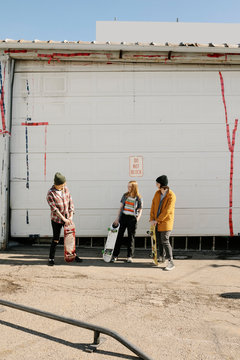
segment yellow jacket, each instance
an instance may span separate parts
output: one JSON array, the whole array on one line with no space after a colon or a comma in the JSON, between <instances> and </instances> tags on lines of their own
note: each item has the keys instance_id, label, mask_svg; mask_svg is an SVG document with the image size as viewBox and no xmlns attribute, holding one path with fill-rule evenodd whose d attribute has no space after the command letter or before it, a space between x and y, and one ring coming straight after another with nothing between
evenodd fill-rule
<instances>
[{"instance_id":1,"label":"yellow jacket","mask_svg":"<svg viewBox=\"0 0 240 360\"><path fill-rule=\"evenodd\" d=\"M161 193L159 189L157 192L156 192L152 201L151 209L150 214L150 221L152 221L156 220L158 224L158 231L171 231L173 228L175 207L176 197L173 191L169 189L168 190L165 197L162 202L161 209L161 211L158 217L157 216L158 209L160 201L160 197Z\"/></svg>"}]
</instances>

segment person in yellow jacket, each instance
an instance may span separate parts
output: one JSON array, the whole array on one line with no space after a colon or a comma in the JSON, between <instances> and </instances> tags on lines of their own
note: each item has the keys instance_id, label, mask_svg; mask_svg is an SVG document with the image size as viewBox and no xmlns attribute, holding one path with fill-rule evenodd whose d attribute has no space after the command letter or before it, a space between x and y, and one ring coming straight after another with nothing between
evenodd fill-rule
<instances>
[{"instance_id":1,"label":"person in yellow jacket","mask_svg":"<svg viewBox=\"0 0 240 360\"><path fill-rule=\"evenodd\" d=\"M172 248L169 240L171 232L173 228L175 207L176 197L173 191L169 189L168 184L168 179L166 175L160 175L156 180L156 185L158 189L153 198L151 208L150 215L150 219L151 225L155 226L157 243L159 243L159 248L160 262L165 262L165 256L167 257L168 263L164 270L171 270L175 268L173 261Z\"/></svg>"}]
</instances>

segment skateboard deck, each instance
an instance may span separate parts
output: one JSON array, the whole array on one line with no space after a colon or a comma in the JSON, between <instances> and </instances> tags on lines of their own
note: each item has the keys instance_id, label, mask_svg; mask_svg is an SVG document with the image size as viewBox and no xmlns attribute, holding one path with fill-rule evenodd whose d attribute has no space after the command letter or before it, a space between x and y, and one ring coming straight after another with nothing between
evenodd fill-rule
<instances>
[{"instance_id":1,"label":"skateboard deck","mask_svg":"<svg viewBox=\"0 0 240 360\"><path fill-rule=\"evenodd\" d=\"M113 226L113 223L108 230L108 235L103 252L103 260L106 262L111 262L113 255L113 253L117 237L120 225L119 225L116 227Z\"/></svg>"},{"instance_id":2,"label":"skateboard deck","mask_svg":"<svg viewBox=\"0 0 240 360\"><path fill-rule=\"evenodd\" d=\"M76 251L75 244L75 226L73 222L72 224L64 226L64 260L67 262L71 262L75 260L76 254L75 249Z\"/></svg>"},{"instance_id":3,"label":"skateboard deck","mask_svg":"<svg viewBox=\"0 0 240 360\"><path fill-rule=\"evenodd\" d=\"M151 237L152 256L153 262L156 264L154 265L158 265L157 254L157 244L156 237L155 226L151 226L150 229L151 230L147 232Z\"/></svg>"}]
</instances>

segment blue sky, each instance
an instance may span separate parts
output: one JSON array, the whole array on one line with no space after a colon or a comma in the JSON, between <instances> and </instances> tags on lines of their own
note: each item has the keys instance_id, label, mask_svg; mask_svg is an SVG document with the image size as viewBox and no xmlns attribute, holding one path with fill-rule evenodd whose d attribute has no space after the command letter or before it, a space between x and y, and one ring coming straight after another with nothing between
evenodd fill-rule
<instances>
[{"instance_id":1,"label":"blue sky","mask_svg":"<svg viewBox=\"0 0 240 360\"><path fill-rule=\"evenodd\" d=\"M120 21L146 21L175 22L178 17L180 22L207 22L240 23L240 0L195 0L104 0L42 0L38 1L34 0L0 0L0 11L1 15L0 28L0 39L4 39L8 38L17 40L19 39L32 40L34 39L45 40L93 41L96 37L96 21L111 21L115 18Z\"/></svg>"}]
</instances>

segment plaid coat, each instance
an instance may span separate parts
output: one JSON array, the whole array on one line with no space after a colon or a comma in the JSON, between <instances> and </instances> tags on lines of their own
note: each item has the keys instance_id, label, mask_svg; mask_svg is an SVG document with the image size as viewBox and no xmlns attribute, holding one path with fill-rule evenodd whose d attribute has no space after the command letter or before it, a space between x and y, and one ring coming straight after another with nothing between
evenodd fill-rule
<instances>
[{"instance_id":1,"label":"plaid coat","mask_svg":"<svg viewBox=\"0 0 240 360\"><path fill-rule=\"evenodd\" d=\"M50 207L51 211L51 220L57 223L63 223L62 219L57 215L56 210L60 210L59 211L64 217L69 218L71 212L75 211L74 210L74 205L69 191L66 185L62 191L62 198L59 191L53 186L52 187L48 192L47 195L47 201Z\"/></svg>"}]
</instances>

